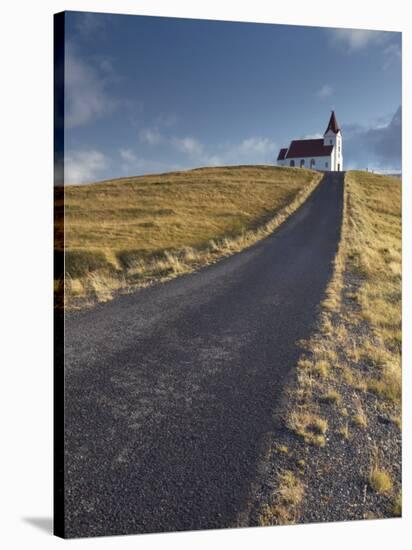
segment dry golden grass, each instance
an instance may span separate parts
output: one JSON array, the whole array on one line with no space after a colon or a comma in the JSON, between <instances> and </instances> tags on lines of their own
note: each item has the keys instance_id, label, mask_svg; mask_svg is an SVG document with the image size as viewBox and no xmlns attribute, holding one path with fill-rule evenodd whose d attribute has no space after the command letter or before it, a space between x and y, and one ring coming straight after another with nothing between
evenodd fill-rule
<instances>
[{"instance_id":1,"label":"dry golden grass","mask_svg":"<svg viewBox=\"0 0 412 550\"><path fill-rule=\"evenodd\" d=\"M329 404L339 404L341 397L339 393L337 391L333 390L328 390L323 394L321 395L320 400L321 402Z\"/></svg>"},{"instance_id":2,"label":"dry golden grass","mask_svg":"<svg viewBox=\"0 0 412 550\"><path fill-rule=\"evenodd\" d=\"M296 505L301 502L304 493L304 489L302 481L296 477L292 471L287 471L282 473L279 477L279 482L278 493L280 500L283 504L290 505Z\"/></svg>"},{"instance_id":3,"label":"dry golden grass","mask_svg":"<svg viewBox=\"0 0 412 550\"><path fill-rule=\"evenodd\" d=\"M365 340L362 352L363 358L370 362L376 369L376 376L366 382L368 389L384 399L400 404L401 394L401 181L395 178L380 176L362 172L350 172L347 176L349 198L350 238L347 243L347 254L348 268L355 271L361 275L362 283L357 293L357 300L361 309L361 314L371 327L375 337L373 344Z\"/></svg>"},{"instance_id":4,"label":"dry golden grass","mask_svg":"<svg viewBox=\"0 0 412 550\"><path fill-rule=\"evenodd\" d=\"M276 445L276 449L279 453L284 454L288 454L289 452L289 450L287 446L286 445L278 444L280 445Z\"/></svg>"},{"instance_id":5,"label":"dry golden grass","mask_svg":"<svg viewBox=\"0 0 412 550\"><path fill-rule=\"evenodd\" d=\"M313 385L324 392L320 402L334 402L336 396L328 397L330 380L338 380L361 393L369 390L388 403L400 406L401 390L401 364L400 360L401 324L401 184L399 179L362 172L349 172L345 179L345 192L344 215L341 240L334 264L334 273L327 289L320 321L320 331L304 344L311 356L303 355L298 362L297 389L293 390L298 403L304 402L310 409ZM342 303L345 287L344 277L356 276L357 286L346 298L354 301L356 308L348 313L348 306ZM357 396L354 403L355 411L353 422L360 427L367 427L367 419ZM359 362L368 365L368 371L354 368ZM366 322L369 330L358 331L356 327ZM399 417L398 412L393 410L395 416Z\"/></svg>"},{"instance_id":6,"label":"dry golden grass","mask_svg":"<svg viewBox=\"0 0 412 550\"><path fill-rule=\"evenodd\" d=\"M385 456L385 446L378 441L373 427L378 410L391 419L394 426L401 427L401 183L399 179L362 172L348 172L345 177L344 210L340 244L335 258L333 276L327 288L317 331L306 341L300 343L305 350L298 362L295 382L287 388L288 408L285 426L299 436L303 450L308 445L322 446L328 443L324 433L329 429L351 444L360 428L367 434L366 445L376 455L368 477L369 486L379 494L388 494L397 483L389 460L385 460L386 470L379 466L376 457L378 448ZM400 497L394 497L394 515L400 514ZM378 398L370 400L370 391ZM341 418L336 417L337 409ZM332 403L335 407L325 407Z\"/></svg>"},{"instance_id":7,"label":"dry golden grass","mask_svg":"<svg viewBox=\"0 0 412 550\"><path fill-rule=\"evenodd\" d=\"M301 502L304 496L304 483L292 471L289 470L279 473L277 487L272 503L264 506L261 510L259 519L262 526L285 524L289 524L294 523L297 515L297 508ZM302 461L304 467L304 461Z\"/></svg>"},{"instance_id":8,"label":"dry golden grass","mask_svg":"<svg viewBox=\"0 0 412 550\"><path fill-rule=\"evenodd\" d=\"M353 421L354 425L360 428L366 428L368 425L368 421L367 416L362 405L362 402L358 395L354 399L355 414L353 417Z\"/></svg>"},{"instance_id":9,"label":"dry golden grass","mask_svg":"<svg viewBox=\"0 0 412 550\"><path fill-rule=\"evenodd\" d=\"M343 439L348 440L350 437L349 425L348 422L346 422L341 426L339 427L338 432L338 433Z\"/></svg>"},{"instance_id":10,"label":"dry golden grass","mask_svg":"<svg viewBox=\"0 0 412 550\"><path fill-rule=\"evenodd\" d=\"M68 304L73 297L91 296L99 299L110 299L113 290L145 285L155 280L162 280L184 273L238 251L270 233L303 202L321 179L321 174L314 171L267 166L236 166L238 167L205 168L174 173L117 179L91 185L69 186L56 192L57 232L57 251L65 254L65 287ZM63 230L63 203L65 225Z\"/></svg>"},{"instance_id":11,"label":"dry golden grass","mask_svg":"<svg viewBox=\"0 0 412 550\"><path fill-rule=\"evenodd\" d=\"M319 377L324 379L328 378L330 370L330 366L328 362L326 360L322 359L320 360L315 362L314 369L315 374Z\"/></svg>"},{"instance_id":12,"label":"dry golden grass","mask_svg":"<svg viewBox=\"0 0 412 550\"><path fill-rule=\"evenodd\" d=\"M359 414L359 413L354 415L353 420L354 425L360 428L366 428L367 426L368 425L366 416L363 414Z\"/></svg>"},{"instance_id":13,"label":"dry golden grass","mask_svg":"<svg viewBox=\"0 0 412 550\"><path fill-rule=\"evenodd\" d=\"M384 494L389 492L393 489L393 484L389 473L382 469L376 468L378 467L373 467L370 472L368 480L370 486L372 490L380 494Z\"/></svg>"},{"instance_id":14,"label":"dry golden grass","mask_svg":"<svg viewBox=\"0 0 412 550\"><path fill-rule=\"evenodd\" d=\"M402 515L402 493L400 492L395 496L393 504L393 509L392 511L394 516L397 517L401 517Z\"/></svg>"},{"instance_id":15,"label":"dry golden grass","mask_svg":"<svg viewBox=\"0 0 412 550\"><path fill-rule=\"evenodd\" d=\"M306 443L320 447L324 446L326 442L325 435L328 429L328 424L327 420L312 412L307 409L303 409L300 411L292 411L289 415L287 421L287 427L297 435L303 438Z\"/></svg>"},{"instance_id":16,"label":"dry golden grass","mask_svg":"<svg viewBox=\"0 0 412 550\"><path fill-rule=\"evenodd\" d=\"M296 466L303 472L305 468L306 464L305 460L304 459L300 459L296 461Z\"/></svg>"}]
</instances>

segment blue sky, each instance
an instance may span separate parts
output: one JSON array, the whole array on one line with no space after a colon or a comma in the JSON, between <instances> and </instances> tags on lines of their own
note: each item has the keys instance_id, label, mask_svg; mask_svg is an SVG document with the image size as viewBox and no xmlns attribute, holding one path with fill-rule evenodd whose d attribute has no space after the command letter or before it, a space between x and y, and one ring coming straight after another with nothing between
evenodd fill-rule
<instances>
[{"instance_id":1,"label":"blue sky","mask_svg":"<svg viewBox=\"0 0 412 550\"><path fill-rule=\"evenodd\" d=\"M401 33L197 20L66 12L65 119L65 182L80 183L118 177L212 165L270 163L275 161L279 148L287 145L291 139L320 136L326 128L331 108L335 110L343 131L344 168L367 168L385 171L398 171L401 167Z\"/></svg>"}]
</instances>

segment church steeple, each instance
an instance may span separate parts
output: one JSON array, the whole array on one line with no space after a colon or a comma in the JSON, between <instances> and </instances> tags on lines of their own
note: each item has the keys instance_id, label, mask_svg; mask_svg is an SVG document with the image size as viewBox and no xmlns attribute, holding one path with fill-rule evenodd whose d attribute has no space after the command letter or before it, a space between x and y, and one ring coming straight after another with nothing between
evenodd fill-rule
<instances>
[{"instance_id":1,"label":"church steeple","mask_svg":"<svg viewBox=\"0 0 412 550\"><path fill-rule=\"evenodd\" d=\"M328 125L327 130L326 128L325 134L329 131L331 131L336 134L341 130L336 118L335 114L336 113L332 110L330 119Z\"/></svg>"},{"instance_id":2,"label":"church steeple","mask_svg":"<svg viewBox=\"0 0 412 550\"><path fill-rule=\"evenodd\" d=\"M341 129L337 121L336 116L334 111L332 110L328 125L326 130L324 134L324 146L332 146L331 156L331 160L330 169L333 171L341 171L343 165L342 142L342 136Z\"/></svg>"}]
</instances>

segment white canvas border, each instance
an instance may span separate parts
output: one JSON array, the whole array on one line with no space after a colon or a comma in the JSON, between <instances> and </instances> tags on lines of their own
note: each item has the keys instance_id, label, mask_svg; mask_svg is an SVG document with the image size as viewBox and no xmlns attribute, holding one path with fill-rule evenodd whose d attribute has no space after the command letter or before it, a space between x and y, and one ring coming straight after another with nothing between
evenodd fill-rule
<instances>
[{"instance_id":1,"label":"white canvas border","mask_svg":"<svg viewBox=\"0 0 412 550\"><path fill-rule=\"evenodd\" d=\"M0 213L2 252L1 318L2 338L0 366L2 371L1 396L2 443L0 537L3 548L51 548L61 544L74 544L78 548L121 548L125 547L185 549L235 546L242 548L275 546L293 548L375 548L406 547L406 531L411 522L408 503L412 502L410 487L411 381L409 365L411 350L407 338L410 328L411 297L409 292L411 227L410 148L411 46L412 34L407 2L399 0L384 4L371 0L346 0L340 4L323 0L276 2L257 0L247 3L212 0L202 2L154 0L43 0L39 3L15 0L2 6L0 25L1 52L0 131L2 166ZM403 31L403 125L404 283L404 519L300 526L135 536L81 540L68 543L52 537L45 531L34 527L26 518L50 518L52 497L52 236L52 14L63 9L294 24L392 30Z\"/></svg>"}]
</instances>

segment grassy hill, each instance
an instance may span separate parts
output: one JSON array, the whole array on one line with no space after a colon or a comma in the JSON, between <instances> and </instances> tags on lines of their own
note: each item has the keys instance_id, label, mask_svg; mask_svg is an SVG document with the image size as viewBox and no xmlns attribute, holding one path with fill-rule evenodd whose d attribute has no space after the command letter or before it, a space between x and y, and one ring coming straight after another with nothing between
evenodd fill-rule
<instances>
[{"instance_id":1,"label":"grassy hill","mask_svg":"<svg viewBox=\"0 0 412 550\"><path fill-rule=\"evenodd\" d=\"M217 168L203 168L181 172L118 179L90 185L68 186L56 192L57 232L57 251L65 255L65 290L69 305L77 299L91 298L101 300L111 299L113 291L146 285L155 280L163 280L194 269L247 246L272 231L292 211L301 203L321 179L321 175L315 171L265 166L236 166Z\"/></svg>"}]
</instances>

